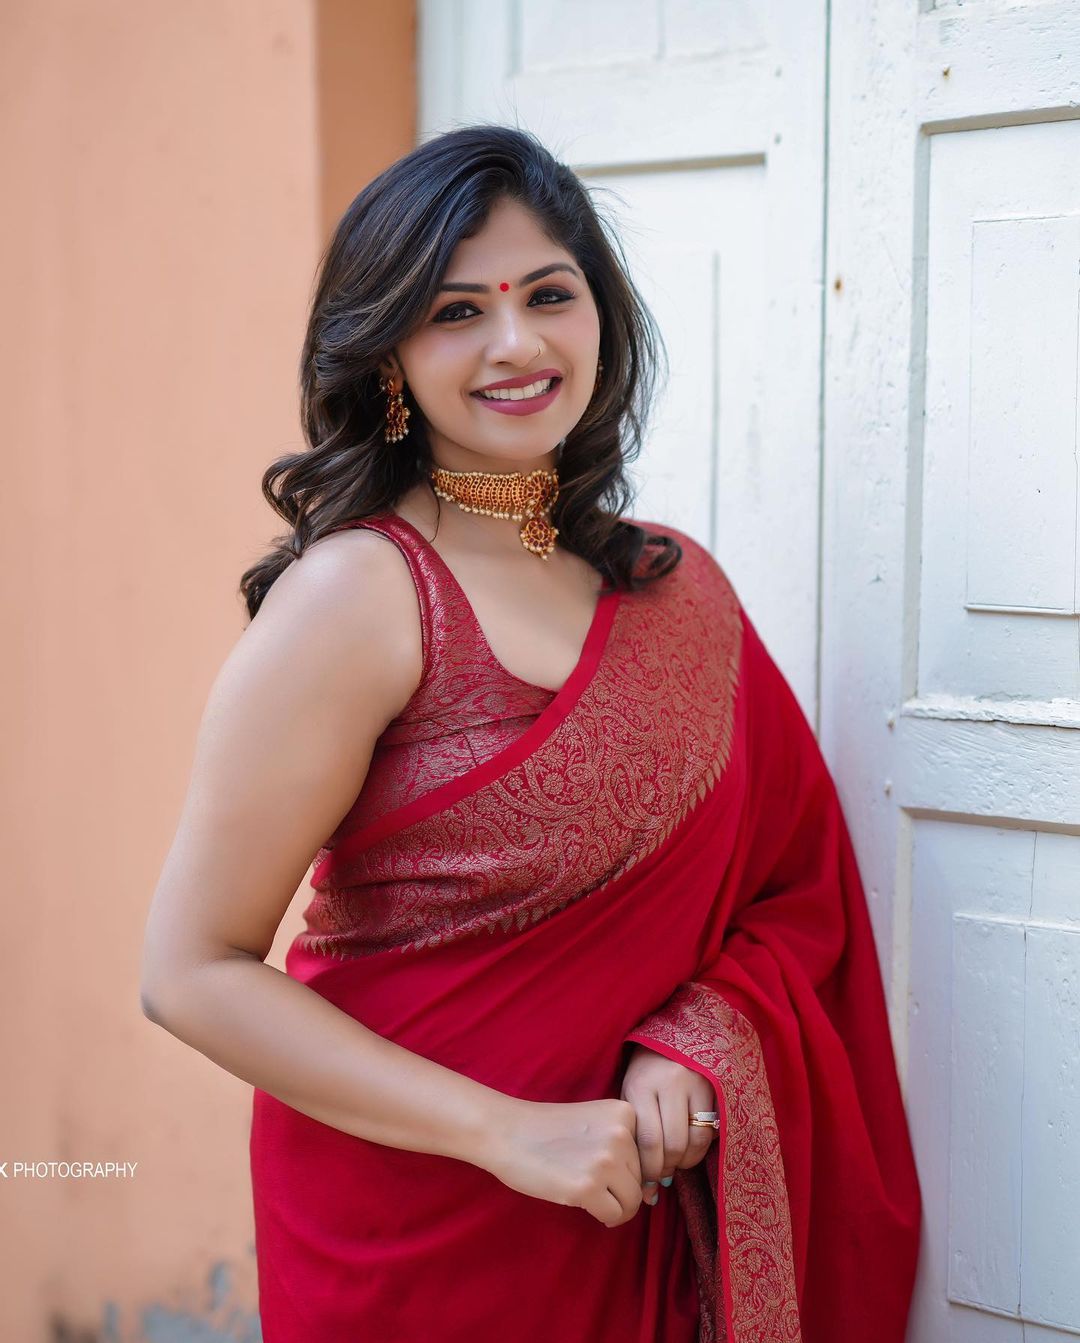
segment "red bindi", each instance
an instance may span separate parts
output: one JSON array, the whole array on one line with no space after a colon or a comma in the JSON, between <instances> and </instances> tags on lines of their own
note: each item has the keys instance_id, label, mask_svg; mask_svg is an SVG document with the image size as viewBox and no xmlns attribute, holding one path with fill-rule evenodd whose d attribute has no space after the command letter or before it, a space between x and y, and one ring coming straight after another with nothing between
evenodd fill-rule
<instances>
[{"instance_id":1,"label":"red bindi","mask_svg":"<svg viewBox=\"0 0 1080 1343\"><path fill-rule=\"evenodd\" d=\"M504 292L508 291L510 287L509 282L501 282L499 286L500 290Z\"/></svg>"}]
</instances>

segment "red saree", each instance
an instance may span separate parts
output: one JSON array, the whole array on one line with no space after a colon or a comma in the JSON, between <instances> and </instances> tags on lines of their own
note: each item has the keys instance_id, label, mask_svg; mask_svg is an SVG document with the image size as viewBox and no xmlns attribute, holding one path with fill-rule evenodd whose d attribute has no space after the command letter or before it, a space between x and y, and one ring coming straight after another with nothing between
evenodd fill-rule
<instances>
[{"instance_id":1,"label":"red saree","mask_svg":"<svg viewBox=\"0 0 1080 1343\"><path fill-rule=\"evenodd\" d=\"M558 693L525 683L498 665L450 571L416 529L393 513L363 521L400 545L416 580L424 632L425 674L411 703L383 736L361 795L317 857L305 927L288 952L287 971L376 1032L512 1096L552 1103L617 1096L634 1041L702 1073L714 1086L722 1127L707 1156L622 1226L608 1229L583 1210L525 1197L469 1163L372 1144L315 1121L256 1088L251 1129L251 1162L264 1343L416 1343L513 1339L518 1343L838 1343L902 1343L919 1244L920 1197L864 893L836 792L807 721L716 561L696 541L668 526L685 551L676 571L636 593L604 590L576 670Z\"/></svg>"}]
</instances>

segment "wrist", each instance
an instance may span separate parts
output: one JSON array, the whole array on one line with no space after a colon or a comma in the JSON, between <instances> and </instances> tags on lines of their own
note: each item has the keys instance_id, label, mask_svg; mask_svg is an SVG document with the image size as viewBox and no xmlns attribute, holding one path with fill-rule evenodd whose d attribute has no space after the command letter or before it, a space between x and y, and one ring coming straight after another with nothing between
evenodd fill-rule
<instances>
[{"instance_id":1,"label":"wrist","mask_svg":"<svg viewBox=\"0 0 1080 1343\"><path fill-rule=\"evenodd\" d=\"M495 1174L510 1134L515 1126L517 1117L527 1102L479 1083L475 1103L464 1115L458 1136L458 1158Z\"/></svg>"}]
</instances>

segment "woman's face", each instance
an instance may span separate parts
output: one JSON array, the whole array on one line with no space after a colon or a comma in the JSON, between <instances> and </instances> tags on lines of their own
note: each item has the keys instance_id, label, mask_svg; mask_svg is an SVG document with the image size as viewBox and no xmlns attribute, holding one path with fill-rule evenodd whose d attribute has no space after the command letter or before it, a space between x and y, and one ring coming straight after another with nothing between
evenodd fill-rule
<instances>
[{"instance_id":1,"label":"woman's face","mask_svg":"<svg viewBox=\"0 0 1080 1343\"><path fill-rule=\"evenodd\" d=\"M395 373L398 391L403 377L427 422L435 464L454 470L526 471L555 465L557 445L581 418L593 394L597 368L600 326L598 309L577 261L543 232L533 215L517 202L505 199L495 203L481 232L456 247L436 298L421 324L396 349L399 365L384 364L382 374ZM479 391L509 380L516 384L510 400L505 390L488 400ZM531 384L552 380L549 392Z\"/></svg>"}]
</instances>

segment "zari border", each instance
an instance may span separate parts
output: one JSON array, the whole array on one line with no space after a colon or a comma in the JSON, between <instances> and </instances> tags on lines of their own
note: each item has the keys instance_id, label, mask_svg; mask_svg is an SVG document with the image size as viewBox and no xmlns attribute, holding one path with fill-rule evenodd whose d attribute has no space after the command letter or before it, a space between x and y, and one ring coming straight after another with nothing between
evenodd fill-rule
<instances>
[{"instance_id":1,"label":"zari border","mask_svg":"<svg viewBox=\"0 0 1080 1343\"><path fill-rule=\"evenodd\" d=\"M541 714L537 725L548 735L538 747L527 732L486 763L373 822L392 831L371 845L372 828L343 836L317 867L300 948L342 959L396 949L401 952L431 947L472 934L521 931L568 906L639 877L676 846L689 817L711 805L725 805L744 767L735 750L744 628L741 605L724 573L704 548L688 541L686 563L673 573L671 588L643 589L616 607L614 592L596 629L595 665L583 665L584 684L574 687L575 711L557 723Z\"/></svg>"},{"instance_id":2,"label":"zari border","mask_svg":"<svg viewBox=\"0 0 1080 1343\"><path fill-rule=\"evenodd\" d=\"M529 727L506 747L462 776L440 785L377 819L367 826L344 837L317 862L310 884L316 888L328 878L332 872L375 844L462 801L502 777L538 750L573 710L598 668L623 595L618 589L602 592L578 663L565 684Z\"/></svg>"},{"instance_id":3,"label":"zari border","mask_svg":"<svg viewBox=\"0 0 1080 1343\"><path fill-rule=\"evenodd\" d=\"M693 1248L701 1301L700 1343L801 1343L801 1332L796 1289L789 1204L778 1130L759 1036L750 1021L707 984L690 980L625 1037L686 1065L711 1080L718 1099L721 1129L701 1166L676 1172L675 1179Z\"/></svg>"}]
</instances>

